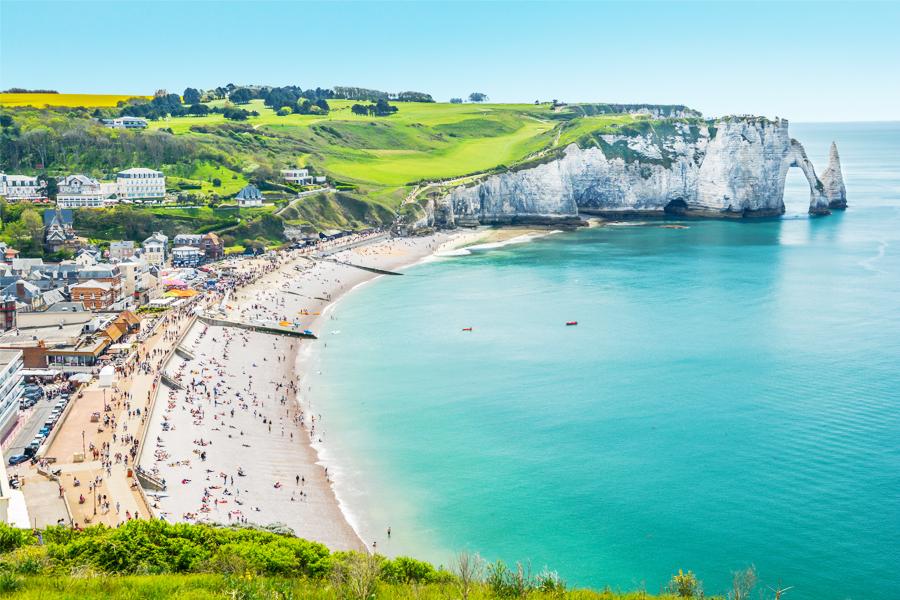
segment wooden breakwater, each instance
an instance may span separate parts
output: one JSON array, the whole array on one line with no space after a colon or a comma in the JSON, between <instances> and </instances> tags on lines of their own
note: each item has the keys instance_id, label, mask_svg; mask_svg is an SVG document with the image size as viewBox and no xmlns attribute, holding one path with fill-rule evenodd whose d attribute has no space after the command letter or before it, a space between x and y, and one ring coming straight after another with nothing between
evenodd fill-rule
<instances>
[{"instance_id":1,"label":"wooden breakwater","mask_svg":"<svg viewBox=\"0 0 900 600\"><path fill-rule=\"evenodd\" d=\"M317 260L359 269L378 274L387 275L400 276L404 273L394 272L376 268L353 264L354 263L344 262L324 257Z\"/></svg>"},{"instance_id":2,"label":"wooden breakwater","mask_svg":"<svg viewBox=\"0 0 900 600\"><path fill-rule=\"evenodd\" d=\"M198 320L208 325L227 327L232 327L261 332L279 335L287 335L295 337L310 339L317 339L316 335L279 327L271 327L258 324L252 324L203 316L198 316Z\"/></svg>"}]
</instances>

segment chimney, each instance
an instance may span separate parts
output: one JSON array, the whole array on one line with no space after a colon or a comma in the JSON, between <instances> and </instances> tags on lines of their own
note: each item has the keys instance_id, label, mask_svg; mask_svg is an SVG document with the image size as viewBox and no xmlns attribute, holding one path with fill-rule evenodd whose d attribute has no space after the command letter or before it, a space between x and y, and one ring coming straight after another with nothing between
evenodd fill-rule
<instances>
[{"instance_id":1,"label":"chimney","mask_svg":"<svg viewBox=\"0 0 900 600\"><path fill-rule=\"evenodd\" d=\"M25 297L25 283L22 279L16 282L16 294L18 299L24 301Z\"/></svg>"}]
</instances>

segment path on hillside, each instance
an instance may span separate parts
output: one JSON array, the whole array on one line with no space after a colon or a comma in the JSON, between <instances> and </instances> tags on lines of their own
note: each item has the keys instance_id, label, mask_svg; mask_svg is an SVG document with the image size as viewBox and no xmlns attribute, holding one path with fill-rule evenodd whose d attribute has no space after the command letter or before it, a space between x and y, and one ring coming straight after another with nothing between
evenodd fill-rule
<instances>
[{"instance_id":1,"label":"path on hillside","mask_svg":"<svg viewBox=\"0 0 900 600\"><path fill-rule=\"evenodd\" d=\"M414 202L419 194L430 189L453 186L457 185L468 180L475 180L490 175L492 171L488 170L479 173L462 176L446 180L442 180L429 182L423 185L419 184L410 192L401 204L398 214L406 204ZM531 154L513 163L511 166L515 166L524 162L542 157L558 146L562 131L562 125L559 125L557 134L551 146L537 152Z\"/></svg>"}]
</instances>

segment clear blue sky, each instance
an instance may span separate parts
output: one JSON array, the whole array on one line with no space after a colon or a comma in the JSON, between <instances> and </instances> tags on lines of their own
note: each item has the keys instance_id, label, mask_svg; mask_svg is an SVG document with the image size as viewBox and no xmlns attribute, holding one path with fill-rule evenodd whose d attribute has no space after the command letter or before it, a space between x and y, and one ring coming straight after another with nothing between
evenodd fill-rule
<instances>
[{"instance_id":1,"label":"clear blue sky","mask_svg":"<svg viewBox=\"0 0 900 600\"><path fill-rule=\"evenodd\" d=\"M682 103L714 116L749 113L802 121L899 120L900 112L900 3L724 3L362 2L20 2L4 0L0 4L0 87L49 88L65 93L150 94L159 88L180 93L188 86L204 89L232 83L326 87L350 85L390 91L423 90L440 102L478 90L497 102L564 101Z\"/></svg>"}]
</instances>

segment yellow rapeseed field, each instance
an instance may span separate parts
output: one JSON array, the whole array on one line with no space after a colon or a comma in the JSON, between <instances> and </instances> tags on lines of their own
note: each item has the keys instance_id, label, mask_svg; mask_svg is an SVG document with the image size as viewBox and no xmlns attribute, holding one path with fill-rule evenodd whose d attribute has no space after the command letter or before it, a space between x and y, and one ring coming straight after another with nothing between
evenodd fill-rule
<instances>
[{"instance_id":1,"label":"yellow rapeseed field","mask_svg":"<svg viewBox=\"0 0 900 600\"><path fill-rule=\"evenodd\" d=\"M31 106L40 108L46 105L74 107L115 107L119 101L127 101L128 98L137 97L152 98L152 96L128 95L104 95L82 94L0 94L0 106Z\"/></svg>"}]
</instances>

